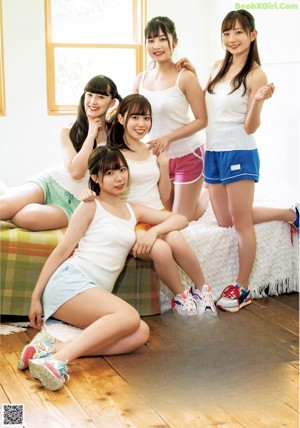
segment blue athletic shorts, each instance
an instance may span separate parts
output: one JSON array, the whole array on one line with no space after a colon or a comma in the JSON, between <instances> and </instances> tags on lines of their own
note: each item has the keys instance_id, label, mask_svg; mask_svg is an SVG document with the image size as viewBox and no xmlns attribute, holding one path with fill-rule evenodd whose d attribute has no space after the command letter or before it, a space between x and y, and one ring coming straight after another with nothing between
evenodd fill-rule
<instances>
[{"instance_id":1,"label":"blue athletic shorts","mask_svg":"<svg viewBox=\"0 0 300 428\"><path fill-rule=\"evenodd\" d=\"M246 179L249 180L259 181L259 175L260 161L257 149L252 150L239 150L218 152L210 151L206 151L205 164L205 182L212 184L226 184Z\"/></svg>"}]
</instances>

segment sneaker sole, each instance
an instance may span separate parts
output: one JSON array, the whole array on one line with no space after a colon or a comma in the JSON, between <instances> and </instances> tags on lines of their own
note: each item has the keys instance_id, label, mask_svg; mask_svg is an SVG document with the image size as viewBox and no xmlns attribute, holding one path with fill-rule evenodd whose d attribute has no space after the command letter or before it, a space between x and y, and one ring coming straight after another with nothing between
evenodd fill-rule
<instances>
[{"instance_id":1,"label":"sneaker sole","mask_svg":"<svg viewBox=\"0 0 300 428\"><path fill-rule=\"evenodd\" d=\"M243 303L236 307L229 308L225 308L218 304L217 303L217 308L224 312L230 312L232 313L237 312L243 308L243 307L252 303L252 300L248 300L250 301L244 301Z\"/></svg>"},{"instance_id":2,"label":"sneaker sole","mask_svg":"<svg viewBox=\"0 0 300 428\"><path fill-rule=\"evenodd\" d=\"M28 345L23 351L18 362L17 367L20 370L24 370L28 368L28 363L30 359L33 359L36 352L34 346L30 345ZM33 352L30 352L30 349L31 347Z\"/></svg>"},{"instance_id":3,"label":"sneaker sole","mask_svg":"<svg viewBox=\"0 0 300 428\"><path fill-rule=\"evenodd\" d=\"M49 390L53 391L57 390L63 386L65 382L64 379L60 379L56 377L55 376L48 368L42 365L38 364L37 364L33 361L29 361L29 368L30 374L33 378L38 379L47 390Z\"/></svg>"}]
</instances>

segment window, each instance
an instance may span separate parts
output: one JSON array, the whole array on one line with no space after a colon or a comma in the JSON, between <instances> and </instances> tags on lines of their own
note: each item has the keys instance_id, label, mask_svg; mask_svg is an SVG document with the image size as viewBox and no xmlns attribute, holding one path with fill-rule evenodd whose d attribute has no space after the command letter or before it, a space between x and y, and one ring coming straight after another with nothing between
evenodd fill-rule
<instances>
[{"instance_id":1,"label":"window","mask_svg":"<svg viewBox=\"0 0 300 428\"><path fill-rule=\"evenodd\" d=\"M3 45L3 40L2 27L3 29L2 22L2 0L0 0L0 115L3 116L5 115L5 102L4 81L4 64Z\"/></svg>"},{"instance_id":2,"label":"window","mask_svg":"<svg viewBox=\"0 0 300 428\"><path fill-rule=\"evenodd\" d=\"M74 114L85 84L94 76L100 74L106 75L116 82L121 97L127 95L131 90L135 76L143 69L144 58L142 40L142 33L145 21L145 0L45 0L46 34L47 77L48 95L48 114Z\"/></svg>"}]
</instances>

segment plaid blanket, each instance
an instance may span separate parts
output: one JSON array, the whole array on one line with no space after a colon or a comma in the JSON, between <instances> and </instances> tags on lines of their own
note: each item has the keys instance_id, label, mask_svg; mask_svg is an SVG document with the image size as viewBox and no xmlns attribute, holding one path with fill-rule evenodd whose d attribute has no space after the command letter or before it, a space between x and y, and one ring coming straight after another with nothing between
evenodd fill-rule
<instances>
[{"instance_id":1,"label":"plaid blanket","mask_svg":"<svg viewBox=\"0 0 300 428\"><path fill-rule=\"evenodd\" d=\"M16 315L23 316L28 314L30 305L31 295L41 270L46 260L63 236L64 229L34 232L19 228L8 222L0 221L0 257L1 279L1 315ZM160 313L159 282L157 275L153 267L152 263L134 259L133 257L129 257L115 285L113 292L136 308L142 317Z\"/></svg>"}]
</instances>

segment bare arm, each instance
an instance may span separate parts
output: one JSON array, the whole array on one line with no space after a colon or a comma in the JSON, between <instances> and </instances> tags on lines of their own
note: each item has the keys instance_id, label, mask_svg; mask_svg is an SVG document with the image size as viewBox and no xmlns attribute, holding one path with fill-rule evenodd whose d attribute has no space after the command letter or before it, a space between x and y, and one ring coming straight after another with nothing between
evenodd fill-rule
<instances>
[{"instance_id":1,"label":"bare arm","mask_svg":"<svg viewBox=\"0 0 300 428\"><path fill-rule=\"evenodd\" d=\"M165 153L161 152L157 157L157 161L160 169L160 177L159 181L158 186L160 197L162 202L165 203L169 200L171 192L171 183L169 173L169 160Z\"/></svg>"},{"instance_id":2,"label":"bare arm","mask_svg":"<svg viewBox=\"0 0 300 428\"><path fill-rule=\"evenodd\" d=\"M138 222L142 222L154 225L153 227L139 238L137 240L133 248L133 255L135 256L149 253L156 239L160 236L172 231L183 229L189 225L187 218L184 216L173 212L167 211L161 211L157 210L147 207L139 205L132 205L134 211Z\"/></svg>"},{"instance_id":3,"label":"bare arm","mask_svg":"<svg viewBox=\"0 0 300 428\"><path fill-rule=\"evenodd\" d=\"M260 118L263 104L266 99L271 98L274 92L275 88L273 83L267 85L267 79L265 73L259 68L254 70L252 74L249 78L250 82L249 87L249 96L248 109L246 114L245 123L244 127L247 134L252 134L257 130L260 125Z\"/></svg>"},{"instance_id":4,"label":"bare arm","mask_svg":"<svg viewBox=\"0 0 300 428\"><path fill-rule=\"evenodd\" d=\"M133 93L139 93L139 88L142 76L142 73L141 73L137 75L133 85L132 92Z\"/></svg>"},{"instance_id":5,"label":"bare arm","mask_svg":"<svg viewBox=\"0 0 300 428\"><path fill-rule=\"evenodd\" d=\"M189 70L198 78L196 70L192 63L185 57L183 58L182 58L178 61L177 61L175 65L176 65L177 70L179 71L184 68Z\"/></svg>"},{"instance_id":6,"label":"bare arm","mask_svg":"<svg viewBox=\"0 0 300 428\"><path fill-rule=\"evenodd\" d=\"M39 276L31 298L31 305L29 315L32 327L37 328L41 328L41 297L46 286L51 276L56 270L71 254L81 238L85 233L91 222L94 216L95 210L95 203L83 203L75 210L70 221L70 223L65 234L60 242L50 255L45 264Z\"/></svg>"},{"instance_id":7,"label":"bare arm","mask_svg":"<svg viewBox=\"0 0 300 428\"><path fill-rule=\"evenodd\" d=\"M88 168L88 159L93 149L95 139L97 138L98 133L104 126L100 118L88 118L89 126L88 134L79 152L76 151L70 138L70 128L63 128L60 135L60 140L63 160L66 168L72 178L77 179L84 177Z\"/></svg>"}]
</instances>

